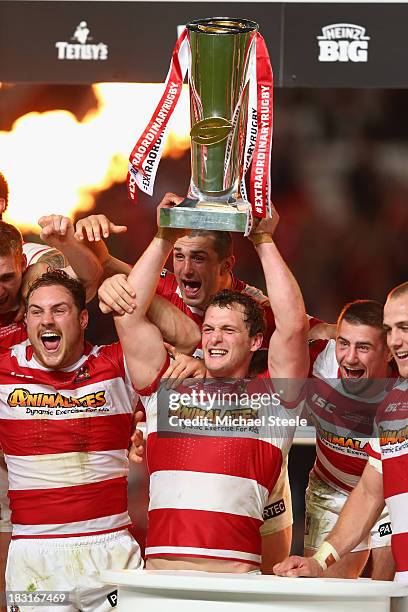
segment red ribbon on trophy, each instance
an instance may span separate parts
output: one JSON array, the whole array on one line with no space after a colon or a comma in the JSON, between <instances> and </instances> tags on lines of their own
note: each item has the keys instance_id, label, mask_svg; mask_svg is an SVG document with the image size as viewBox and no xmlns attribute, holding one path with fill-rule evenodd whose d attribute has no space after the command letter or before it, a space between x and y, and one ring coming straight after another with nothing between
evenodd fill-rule
<instances>
[{"instance_id":1,"label":"red ribbon on trophy","mask_svg":"<svg viewBox=\"0 0 408 612\"><path fill-rule=\"evenodd\" d=\"M263 218L271 215L270 188L271 155L273 126L273 75L268 53L263 37L257 32L256 39L256 68L257 106L257 137L252 162L250 185L250 201L252 208L252 212L255 217Z\"/></svg>"},{"instance_id":2,"label":"red ribbon on trophy","mask_svg":"<svg viewBox=\"0 0 408 612\"><path fill-rule=\"evenodd\" d=\"M248 200L245 185L245 176L251 165L250 186L250 198L252 215L259 218L270 216L271 212L270 199L270 178L273 123L273 73L264 39L259 32L255 32L249 43L248 54L248 68L247 77L241 87L241 95L246 86L249 86L245 141L239 180L239 190L243 200ZM191 55L188 30L184 28L174 48L169 71L165 83L164 92L148 124L137 141L129 158L127 182L129 199L137 202L137 188L151 196L153 192L155 179L171 118L180 96L183 82L191 61Z\"/></svg>"},{"instance_id":3,"label":"red ribbon on trophy","mask_svg":"<svg viewBox=\"0 0 408 612\"><path fill-rule=\"evenodd\" d=\"M147 194L152 195L157 170L161 157L169 122L180 96L184 79L188 68L190 55L186 29L184 29L175 46L168 74L165 83L164 92L149 122L133 148L129 161L127 180L128 196L133 201L137 201L137 187Z\"/></svg>"}]
</instances>

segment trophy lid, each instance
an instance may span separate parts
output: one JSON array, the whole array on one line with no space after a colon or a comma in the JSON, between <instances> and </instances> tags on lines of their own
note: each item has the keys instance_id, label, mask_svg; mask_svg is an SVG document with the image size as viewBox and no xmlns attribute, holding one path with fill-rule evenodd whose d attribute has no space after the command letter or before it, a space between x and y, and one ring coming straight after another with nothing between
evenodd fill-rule
<instances>
[{"instance_id":1,"label":"trophy lid","mask_svg":"<svg viewBox=\"0 0 408 612\"><path fill-rule=\"evenodd\" d=\"M186 26L189 31L198 32L208 34L228 34L226 35L248 33L253 31L257 31L259 28L258 24L252 20L226 17L212 17L208 18L204 18L191 21Z\"/></svg>"}]
</instances>

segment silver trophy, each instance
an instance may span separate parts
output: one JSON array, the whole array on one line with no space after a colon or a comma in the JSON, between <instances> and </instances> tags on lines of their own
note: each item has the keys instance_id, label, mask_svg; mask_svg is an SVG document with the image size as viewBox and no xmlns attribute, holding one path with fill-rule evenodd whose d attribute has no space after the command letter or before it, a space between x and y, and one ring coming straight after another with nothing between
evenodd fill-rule
<instances>
[{"instance_id":1,"label":"silver trophy","mask_svg":"<svg viewBox=\"0 0 408 612\"><path fill-rule=\"evenodd\" d=\"M249 86L247 80L250 54L249 49L258 26L255 22L244 19L215 17L193 21L187 24L191 49L191 66L189 77L191 127L191 179L189 195L181 204L171 209L162 209L160 213L160 225L164 227L191 228L245 232L250 204L242 198L240 187L246 136Z\"/></svg>"}]
</instances>

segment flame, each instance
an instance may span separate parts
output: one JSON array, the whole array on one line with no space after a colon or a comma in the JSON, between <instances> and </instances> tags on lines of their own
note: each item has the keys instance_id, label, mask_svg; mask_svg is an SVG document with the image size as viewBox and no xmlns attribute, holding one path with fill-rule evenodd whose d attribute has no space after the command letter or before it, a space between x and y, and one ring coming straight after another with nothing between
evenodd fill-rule
<instances>
[{"instance_id":1,"label":"flame","mask_svg":"<svg viewBox=\"0 0 408 612\"><path fill-rule=\"evenodd\" d=\"M9 206L4 219L18 226L24 231L38 231L37 219L42 215L54 213L72 216L75 211L88 211L93 207L96 193L110 187L113 183L125 181L129 154L160 98L163 88L162 84L138 84L104 83L93 85L94 93L98 101L98 109L93 109L79 122L71 112L59 110L41 113L29 113L21 117L14 123L10 132L0 131L0 148L1 170L6 177L10 188ZM184 86L179 103L173 116L170 130L162 156L179 157L190 147L188 86Z\"/></svg>"}]
</instances>

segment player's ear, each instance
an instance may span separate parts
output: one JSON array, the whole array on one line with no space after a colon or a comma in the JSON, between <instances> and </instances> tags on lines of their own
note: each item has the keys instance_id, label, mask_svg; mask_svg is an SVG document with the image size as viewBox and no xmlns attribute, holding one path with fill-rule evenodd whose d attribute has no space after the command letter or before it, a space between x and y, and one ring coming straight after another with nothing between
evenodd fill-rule
<instances>
[{"instance_id":1,"label":"player's ear","mask_svg":"<svg viewBox=\"0 0 408 612\"><path fill-rule=\"evenodd\" d=\"M222 268L222 274L231 272L235 264L235 257L236 256L232 255L228 257L227 257L223 260L221 268Z\"/></svg>"},{"instance_id":2,"label":"player's ear","mask_svg":"<svg viewBox=\"0 0 408 612\"><path fill-rule=\"evenodd\" d=\"M21 266L22 272L23 274L26 270L27 268L27 258L25 254L23 252L21 260Z\"/></svg>"},{"instance_id":3,"label":"player's ear","mask_svg":"<svg viewBox=\"0 0 408 612\"><path fill-rule=\"evenodd\" d=\"M83 309L80 313L80 324L82 329L84 330L87 328L89 320L89 314L87 309Z\"/></svg>"},{"instance_id":4,"label":"player's ear","mask_svg":"<svg viewBox=\"0 0 408 612\"><path fill-rule=\"evenodd\" d=\"M387 347L387 354L386 352L387 357L387 361L390 363L392 361L393 357L391 350Z\"/></svg>"},{"instance_id":5,"label":"player's ear","mask_svg":"<svg viewBox=\"0 0 408 612\"><path fill-rule=\"evenodd\" d=\"M256 335L252 337L251 348L251 352L254 352L258 350L262 347L263 338L263 334L261 333L257 333Z\"/></svg>"}]
</instances>

